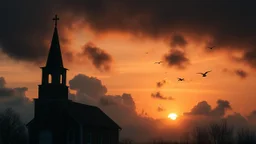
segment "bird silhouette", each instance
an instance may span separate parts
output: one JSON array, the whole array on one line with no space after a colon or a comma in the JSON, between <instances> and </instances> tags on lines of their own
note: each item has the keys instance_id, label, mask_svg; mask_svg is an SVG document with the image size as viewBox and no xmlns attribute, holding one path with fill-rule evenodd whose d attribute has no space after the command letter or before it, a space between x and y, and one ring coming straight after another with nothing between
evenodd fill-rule
<instances>
[{"instance_id":1,"label":"bird silhouette","mask_svg":"<svg viewBox=\"0 0 256 144\"><path fill-rule=\"evenodd\" d=\"M144 53L147 54L148 54L148 52Z\"/></svg>"},{"instance_id":2,"label":"bird silhouette","mask_svg":"<svg viewBox=\"0 0 256 144\"><path fill-rule=\"evenodd\" d=\"M155 64L160 64L164 62L162 61L158 61L158 62L153 63Z\"/></svg>"},{"instance_id":3,"label":"bird silhouette","mask_svg":"<svg viewBox=\"0 0 256 144\"><path fill-rule=\"evenodd\" d=\"M207 71L204 73L198 73L196 74L201 74L203 76L201 77L206 77L208 75L206 74L212 71Z\"/></svg>"},{"instance_id":4,"label":"bird silhouette","mask_svg":"<svg viewBox=\"0 0 256 144\"><path fill-rule=\"evenodd\" d=\"M178 78L178 81L184 81L186 79L182 78Z\"/></svg>"},{"instance_id":5,"label":"bird silhouette","mask_svg":"<svg viewBox=\"0 0 256 144\"><path fill-rule=\"evenodd\" d=\"M207 48L212 49L216 46L212 46Z\"/></svg>"}]
</instances>

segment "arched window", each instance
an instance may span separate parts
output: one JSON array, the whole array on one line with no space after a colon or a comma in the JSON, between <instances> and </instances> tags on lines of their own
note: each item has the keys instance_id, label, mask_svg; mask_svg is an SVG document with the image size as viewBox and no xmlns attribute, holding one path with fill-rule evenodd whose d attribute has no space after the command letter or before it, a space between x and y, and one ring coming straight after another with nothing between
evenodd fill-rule
<instances>
[{"instance_id":1,"label":"arched window","mask_svg":"<svg viewBox=\"0 0 256 144\"><path fill-rule=\"evenodd\" d=\"M50 73L48 76L48 82L49 84L52 83L52 75Z\"/></svg>"},{"instance_id":2,"label":"arched window","mask_svg":"<svg viewBox=\"0 0 256 144\"><path fill-rule=\"evenodd\" d=\"M44 130L46 131L41 131L39 135L39 144L52 144L52 133L49 131L48 131Z\"/></svg>"}]
</instances>

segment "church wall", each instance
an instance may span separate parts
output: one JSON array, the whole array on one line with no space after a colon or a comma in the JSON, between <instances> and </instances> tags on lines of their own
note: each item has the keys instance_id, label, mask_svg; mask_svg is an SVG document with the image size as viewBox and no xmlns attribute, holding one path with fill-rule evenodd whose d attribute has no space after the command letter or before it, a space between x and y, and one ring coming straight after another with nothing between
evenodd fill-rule
<instances>
[{"instance_id":1,"label":"church wall","mask_svg":"<svg viewBox=\"0 0 256 144\"><path fill-rule=\"evenodd\" d=\"M94 127L96 128L90 127L84 127L83 134L83 144L89 144L87 143L91 142L91 144L118 144L119 142L119 131L117 130L112 130L104 128Z\"/></svg>"}]
</instances>

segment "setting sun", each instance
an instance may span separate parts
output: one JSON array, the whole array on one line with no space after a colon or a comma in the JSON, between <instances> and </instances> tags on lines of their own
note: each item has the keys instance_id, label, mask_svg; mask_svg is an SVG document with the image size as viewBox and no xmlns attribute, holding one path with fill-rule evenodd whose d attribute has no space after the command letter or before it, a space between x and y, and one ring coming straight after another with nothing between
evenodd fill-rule
<instances>
[{"instance_id":1,"label":"setting sun","mask_svg":"<svg viewBox=\"0 0 256 144\"><path fill-rule=\"evenodd\" d=\"M178 115L174 113L170 113L168 116L168 118L170 118L172 120L176 120L178 116L176 116Z\"/></svg>"}]
</instances>

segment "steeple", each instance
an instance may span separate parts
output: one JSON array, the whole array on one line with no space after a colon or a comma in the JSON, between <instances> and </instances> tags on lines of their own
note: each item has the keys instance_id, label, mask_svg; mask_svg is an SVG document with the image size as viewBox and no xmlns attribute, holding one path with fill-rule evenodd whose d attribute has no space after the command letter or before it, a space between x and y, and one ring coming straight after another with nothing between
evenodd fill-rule
<instances>
[{"instance_id":1,"label":"steeple","mask_svg":"<svg viewBox=\"0 0 256 144\"><path fill-rule=\"evenodd\" d=\"M42 71L42 82L40 86L39 84L39 99L68 99L68 88L66 85L66 72L67 70L63 65L61 50L60 46L58 33L57 26L57 20L59 20L59 19L56 14L54 19L53 17L53 19L55 22L55 26L51 44L46 65L45 67L41 67Z\"/></svg>"},{"instance_id":2,"label":"steeple","mask_svg":"<svg viewBox=\"0 0 256 144\"><path fill-rule=\"evenodd\" d=\"M55 26L53 35L51 43L50 50L48 55L47 64L46 62L46 67L53 68L58 68L63 67L63 64L61 52L59 41L57 26L57 22L59 19L56 14L54 19L53 17L53 19L55 22Z\"/></svg>"}]
</instances>

